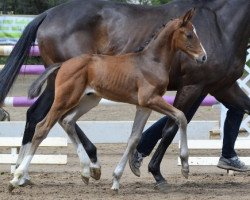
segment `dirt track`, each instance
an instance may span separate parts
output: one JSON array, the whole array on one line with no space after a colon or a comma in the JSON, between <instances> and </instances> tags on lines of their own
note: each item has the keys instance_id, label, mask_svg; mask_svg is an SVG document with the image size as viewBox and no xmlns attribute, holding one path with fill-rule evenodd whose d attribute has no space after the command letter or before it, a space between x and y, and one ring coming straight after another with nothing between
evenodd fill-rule
<instances>
[{"instance_id":1,"label":"dirt track","mask_svg":"<svg viewBox=\"0 0 250 200\"><path fill-rule=\"evenodd\" d=\"M169 186L165 193L154 190L154 181L151 175L147 171L148 157L144 162L142 169L142 174L140 178L135 177L130 171L129 167L127 166L121 181L121 188L119 194L113 194L110 189L112 182L112 173L126 145L114 144L102 144L97 146L102 167L102 178L98 181L91 180L89 185L85 185L81 180L79 173L79 161L71 144L67 149L53 149L39 150L48 153L59 152L68 154L68 164L60 166L32 166L30 174L35 185L14 190L13 194L9 194L7 188L8 182L13 177L8 173L4 173L0 175L0 199L23 199L27 200L60 199L122 199L127 200L166 199L177 200L181 199L185 200L218 199L222 200L231 199L240 199L249 200L250 196L249 192L250 188L250 173L235 173L234 176L228 176L225 171L212 166L208 167L197 167L191 166L191 172L188 181L180 175L180 168L177 164L177 158L178 150L173 144L165 157L161 168L164 175L168 181ZM0 171L7 171L10 166L2 166ZM220 152L214 152L215 155Z\"/></svg>"},{"instance_id":2,"label":"dirt track","mask_svg":"<svg viewBox=\"0 0 250 200\"><path fill-rule=\"evenodd\" d=\"M0 199L23 199L27 200L60 199L122 199L126 200L167 199L175 200L180 199L190 200L213 199L225 200L228 199L237 199L250 200L250 173L235 173L234 176L227 176L225 171L212 166L208 167L190 167L191 172L188 180L182 177L180 172L180 168L177 163L178 148L172 144L163 161L161 168L164 175L167 178L169 186L165 193L154 190L154 181L152 176L147 171L147 165L150 158L145 159L142 169L142 174L140 178L135 177L130 171L127 165L121 181L121 189L119 193L114 195L110 190L112 183L112 173L121 156L126 145L114 144L98 144L98 153L102 166L102 175L101 180L97 181L91 180L87 186L82 182L79 173L79 161L71 144L66 148L47 148L38 150L47 153L67 153L68 157L68 164L60 166L31 166L31 177L35 185L14 190L13 194L9 194L7 189L8 183L13 177L9 173L9 166L4 165L0 165ZM88 120L132 120L134 115L134 107L129 106L113 107L100 106L81 119ZM218 119L218 111L207 107L199 110L194 119L206 120ZM20 78L16 87L13 89L12 94L19 95L26 95L27 80ZM25 120L25 109L17 108L8 108L13 120ZM221 153L218 151L211 152L204 151L202 155L213 155L217 156ZM150 120L156 120L161 116L157 114L153 114ZM241 151L240 155L247 155L248 152ZM0 149L0 152L11 151L8 149ZM190 155L194 155L201 152L193 151Z\"/></svg>"}]
</instances>

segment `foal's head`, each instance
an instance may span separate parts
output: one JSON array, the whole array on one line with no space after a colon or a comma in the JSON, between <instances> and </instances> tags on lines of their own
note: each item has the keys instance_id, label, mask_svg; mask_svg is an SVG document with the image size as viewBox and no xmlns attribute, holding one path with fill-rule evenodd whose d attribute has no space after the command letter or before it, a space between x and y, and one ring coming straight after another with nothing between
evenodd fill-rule
<instances>
[{"instance_id":1,"label":"foal's head","mask_svg":"<svg viewBox=\"0 0 250 200\"><path fill-rule=\"evenodd\" d=\"M190 57L195 60L199 63L204 63L207 59L207 55L197 35L194 25L190 22L195 12L195 9L191 9L183 16L172 21L177 25L176 29L173 34L172 39L172 47L173 47L180 50L184 52Z\"/></svg>"}]
</instances>

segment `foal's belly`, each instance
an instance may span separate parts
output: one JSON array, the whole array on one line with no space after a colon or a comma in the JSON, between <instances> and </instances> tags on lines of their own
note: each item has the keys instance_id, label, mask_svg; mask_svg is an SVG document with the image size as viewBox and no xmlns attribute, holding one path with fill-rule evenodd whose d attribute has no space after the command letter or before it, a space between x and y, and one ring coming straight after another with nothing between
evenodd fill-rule
<instances>
[{"instance_id":1,"label":"foal's belly","mask_svg":"<svg viewBox=\"0 0 250 200\"><path fill-rule=\"evenodd\" d=\"M110 63L104 62L96 64L88 68L88 90L92 90L95 94L104 98L115 101L131 103L136 103L138 98L137 97L137 79L134 73L133 67L127 66L123 66L125 63L121 63L117 66L116 64L107 65Z\"/></svg>"},{"instance_id":2,"label":"foal's belly","mask_svg":"<svg viewBox=\"0 0 250 200\"><path fill-rule=\"evenodd\" d=\"M89 84L84 92L84 94L90 95L88 94L94 94L103 98L114 101L119 102L121 102L133 104L137 104L138 102L138 100L137 93L126 91L125 90L113 89L106 87L98 86L100 85L91 86L90 87Z\"/></svg>"}]
</instances>

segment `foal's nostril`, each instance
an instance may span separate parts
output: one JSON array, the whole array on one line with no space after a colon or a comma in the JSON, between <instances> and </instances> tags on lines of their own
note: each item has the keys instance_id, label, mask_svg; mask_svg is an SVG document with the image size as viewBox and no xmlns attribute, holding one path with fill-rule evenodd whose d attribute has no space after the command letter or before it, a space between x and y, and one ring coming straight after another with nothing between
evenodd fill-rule
<instances>
[{"instance_id":1,"label":"foal's nostril","mask_svg":"<svg viewBox=\"0 0 250 200\"><path fill-rule=\"evenodd\" d=\"M202 62L204 62L208 59L207 58L205 54L202 58Z\"/></svg>"}]
</instances>

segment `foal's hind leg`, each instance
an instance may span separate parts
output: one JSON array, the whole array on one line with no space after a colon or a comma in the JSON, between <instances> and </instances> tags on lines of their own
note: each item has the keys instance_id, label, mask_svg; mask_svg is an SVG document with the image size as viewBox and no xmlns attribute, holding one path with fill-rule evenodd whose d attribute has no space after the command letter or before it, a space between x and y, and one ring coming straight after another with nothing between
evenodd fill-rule
<instances>
[{"instance_id":1,"label":"foal's hind leg","mask_svg":"<svg viewBox=\"0 0 250 200\"><path fill-rule=\"evenodd\" d=\"M28 109L27 114L26 122L22 143L22 145L19 152L18 157L16 164L16 169L20 165L27 151L30 147L37 123L41 121L45 117L49 110L53 102L54 96L54 94L53 87L49 88L48 84L47 86L43 93L33 105ZM20 186L31 184L29 175L27 171L20 182L19 181Z\"/></svg>"},{"instance_id":2,"label":"foal's hind leg","mask_svg":"<svg viewBox=\"0 0 250 200\"><path fill-rule=\"evenodd\" d=\"M26 150L26 152L23 160L19 166L15 171L13 180L11 181L10 182L9 190L12 191L16 186L17 188L20 184L21 186L20 182L23 178L23 177L27 172L31 161L39 145L47 136L50 130L53 126L58 120L61 116L60 114L64 114L61 110L60 112L52 107L52 108L44 120L37 124L35 131L34 136L31 143Z\"/></svg>"},{"instance_id":3,"label":"foal's hind leg","mask_svg":"<svg viewBox=\"0 0 250 200\"><path fill-rule=\"evenodd\" d=\"M122 175L127 162L130 155L131 154L133 153L141 137L142 132L145 125L149 116L151 113L151 109L150 109L143 107L137 106L136 114L135 117L134 121L131 135L130 135L126 149L120 161L114 171L113 176L113 184L111 189L115 191L118 191L119 187L119 182Z\"/></svg>"},{"instance_id":4,"label":"foal's hind leg","mask_svg":"<svg viewBox=\"0 0 250 200\"><path fill-rule=\"evenodd\" d=\"M99 101L100 103L101 98L93 94L89 95L87 95L83 96L78 106L73 109L68 113L66 115L60 122L61 125L67 133L68 135L71 139L77 151L80 160L80 164L82 168L81 177L82 175L82 180L87 184L88 184L90 176L95 179L99 181L101 174L101 167L96 157L95 162L90 162L89 156L88 155L85 151L86 148L88 148L88 144L84 143L82 144L77 135L77 134L75 126L76 122L82 115L86 113L91 109L98 105ZM85 140L87 139L86 137ZM90 153L92 152L87 152Z\"/></svg>"},{"instance_id":5,"label":"foal's hind leg","mask_svg":"<svg viewBox=\"0 0 250 200\"><path fill-rule=\"evenodd\" d=\"M41 122L37 124L33 138L29 147L26 152L23 160L19 166L15 171L13 180L10 182L10 186L9 189L12 190L16 187L20 185L20 181L24 175L28 170L29 165L33 157L35 152L39 145L42 141L46 137L50 130L53 126L65 113L71 109L71 108L76 106L81 96L82 92L82 91L78 89L74 91L74 97L76 98L70 99L63 98L68 91L67 89L65 91L63 87L58 87L58 93L55 94L55 98L52 106L46 117ZM69 91L73 91L74 87L74 85L70 85L72 90L69 90ZM75 83L73 82L69 82L73 84Z\"/></svg>"}]
</instances>

